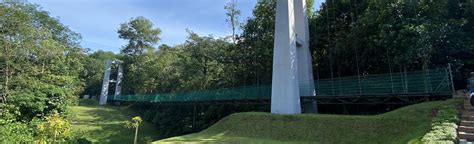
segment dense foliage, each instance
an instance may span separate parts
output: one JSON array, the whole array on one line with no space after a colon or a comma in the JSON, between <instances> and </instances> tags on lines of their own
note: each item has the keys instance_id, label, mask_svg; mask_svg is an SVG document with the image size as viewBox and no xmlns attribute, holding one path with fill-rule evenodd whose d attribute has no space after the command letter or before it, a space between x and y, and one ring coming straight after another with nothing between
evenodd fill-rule
<instances>
[{"instance_id":1,"label":"dense foliage","mask_svg":"<svg viewBox=\"0 0 474 144\"><path fill-rule=\"evenodd\" d=\"M78 44L80 38L79 34L73 32L59 22L57 19L50 17L48 13L40 9L35 5L7 1L0 4L0 57L2 64L2 82L0 85L0 141L32 141L35 134L38 130L34 126L36 121L41 120L46 116L56 113L64 113L69 105L75 104L77 100L76 95L82 92L82 81L78 78L83 69L83 59L87 56L84 51Z\"/></svg>"},{"instance_id":2,"label":"dense foliage","mask_svg":"<svg viewBox=\"0 0 474 144\"><path fill-rule=\"evenodd\" d=\"M326 78L362 74L384 73L415 70L420 70L445 67L451 62L457 80L455 84L459 88L465 87L463 81L473 68L472 62L473 34L473 8L474 2L469 0L442 0L432 1L428 0L412 1L391 1L387 2L371 1L339 1L329 0L321 6L315 18L311 19L311 28L313 55L315 67L315 71L322 78Z\"/></svg>"}]
</instances>

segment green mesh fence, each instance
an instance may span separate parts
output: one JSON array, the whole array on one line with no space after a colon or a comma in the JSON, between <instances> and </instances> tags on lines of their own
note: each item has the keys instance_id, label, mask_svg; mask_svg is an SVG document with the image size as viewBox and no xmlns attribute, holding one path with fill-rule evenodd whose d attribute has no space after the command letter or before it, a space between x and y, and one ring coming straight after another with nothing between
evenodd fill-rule
<instances>
[{"instance_id":1,"label":"green mesh fence","mask_svg":"<svg viewBox=\"0 0 474 144\"><path fill-rule=\"evenodd\" d=\"M314 86L316 89L316 96L323 97L352 96L376 96L399 95L452 95L452 85L449 72L447 69L432 69L434 70L408 72L404 73L378 74L347 77L328 79L323 79L314 81ZM270 99L271 95L271 84L266 85L238 87L205 90L200 90L185 92L139 95L130 95L108 96L108 100L129 101L154 102L181 102L204 101L244 100L255 100ZM300 82L300 88L309 87L311 86L309 82Z\"/></svg>"},{"instance_id":2,"label":"green mesh fence","mask_svg":"<svg viewBox=\"0 0 474 144\"><path fill-rule=\"evenodd\" d=\"M441 95L448 95L452 94L452 86L449 71L446 69L434 69L436 70L418 71L402 73L383 74L367 75L352 77L347 77L330 79L326 79L315 81L315 85L318 96L341 96L364 95L420 95L424 94Z\"/></svg>"}]
</instances>

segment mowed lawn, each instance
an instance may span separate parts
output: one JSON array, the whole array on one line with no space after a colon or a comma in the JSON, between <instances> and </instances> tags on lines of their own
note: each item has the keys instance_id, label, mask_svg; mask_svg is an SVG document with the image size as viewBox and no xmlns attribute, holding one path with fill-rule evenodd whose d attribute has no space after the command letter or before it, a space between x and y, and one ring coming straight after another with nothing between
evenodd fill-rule
<instances>
[{"instance_id":1,"label":"mowed lawn","mask_svg":"<svg viewBox=\"0 0 474 144\"><path fill-rule=\"evenodd\" d=\"M115 106L99 106L95 104L80 104L79 106L75 106L71 107L71 117L73 125L73 132L93 143L133 143L134 131L133 129L126 128L124 123L128 120L135 116L133 112L123 107ZM143 143L151 141L157 140L158 132L153 125L147 122L143 122L139 129L139 139L140 143Z\"/></svg>"},{"instance_id":2,"label":"mowed lawn","mask_svg":"<svg viewBox=\"0 0 474 144\"><path fill-rule=\"evenodd\" d=\"M405 107L383 114L371 116L328 115L324 114L312 115L314 114L288 115L276 115L268 113L258 113L254 112L233 114L221 120L209 128L201 132L193 134L170 138L155 143L272 143L358 143L417 143L425 134L431 130L431 124L432 120L436 115L437 109L443 106L450 106L457 107L462 104L462 99L451 99L446 101L426 102Z\"/></svg>"}]
</instances>

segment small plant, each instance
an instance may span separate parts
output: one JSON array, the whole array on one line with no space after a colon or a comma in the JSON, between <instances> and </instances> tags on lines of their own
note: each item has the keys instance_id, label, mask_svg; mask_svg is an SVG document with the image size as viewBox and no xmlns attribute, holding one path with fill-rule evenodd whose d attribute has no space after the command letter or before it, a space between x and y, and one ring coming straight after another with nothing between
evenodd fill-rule
<instances>
[{"instance_id":1,"label":"small plant","mask_svg":"<svg viewBox=\"0 0 474 144\"><path fill-rule=\"evenodd\" d=\"M68 138L71 136L71 126L70 122L65 119L58 114L59 113L55 113L50 116L45 117L45 121L39 124L37 127L39 134L39 141L40 143L45 142L47 143L48 141L52 140L53 142L54 143L66 140Z\"/></svg>"},{"instance_id":2,"label":"small plant","mask_svg":"<svg viewBox=\"0 0 474 144\"><path fill-rule=\"evenodd\" d=\"M135 117L133 117L131 121L127 121L125 126L128 128L135 128L134 144L137 144L138 133L138 129L140 125L142 122L142 121L141 117L137 116Z\"/></svg>"}]
</instances>

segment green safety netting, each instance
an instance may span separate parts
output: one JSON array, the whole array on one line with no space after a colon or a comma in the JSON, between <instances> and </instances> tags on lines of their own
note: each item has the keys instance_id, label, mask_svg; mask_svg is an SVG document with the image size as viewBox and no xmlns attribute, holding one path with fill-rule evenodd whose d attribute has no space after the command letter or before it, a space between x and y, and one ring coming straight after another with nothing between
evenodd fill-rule
<instances>
[{"instance_id":1,"label":"green safety netting","mask_svg":"<svg viewBox=\"0 0 474 144\"><path fill-rule=\"evenodd\" d=\"M314 81L314 86L316 90L316 96L325 97L350 96L375 96L398 95L451 95L453 91L450 73L448 69L435 69L431 70L407 72L401 73L379 74L365 75L358 76L327 79L322 79ZM253 100L270 99L271 95L271 84L263 85L225 88L208 90L199 90L193 91L155 94L135 95L130 95L108 96L108 100L127 101L156 102L180 102L203 101L241 100ZM310 82L300 82L300 89L312 86Z\"/></svg>"}]
</instances>

